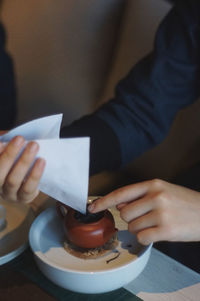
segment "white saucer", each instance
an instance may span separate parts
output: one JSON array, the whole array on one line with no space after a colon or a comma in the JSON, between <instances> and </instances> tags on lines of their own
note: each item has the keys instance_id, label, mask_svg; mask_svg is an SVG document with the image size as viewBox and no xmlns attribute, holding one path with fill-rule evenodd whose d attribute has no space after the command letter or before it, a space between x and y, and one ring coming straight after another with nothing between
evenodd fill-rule
<instances>
[{"instance_id":1,"label":"white saucer","mask_svg":"<svg viewBox=\"0 0 200 301\"><path fill-rule=\"evenodd\" d=\"M27 248L28 244L28 235L30 227L35 217L32 210L28 205L17 203L12 202L7 202L1 199L0 200L0 204L5 208L6 214L6 221L4 225L5 226L1 226L0 233L0 265L2 265L13 259L23 252Z\"/></svg>"},{"instance_id":2,"label":"white saucer","mask_svg":"<svg viewBox=\"0 0 200 301\"><path fill-rule=\"evenodd\" d=\"M111 210L115 218L116 226L119 230L118 236L119 244L116 251L120 252L119 257L109 262L108 261L118 255L115 252L96 259L80 259L70 254L63 248L64 234L61 221L57 214L55 208L49 208L37 217L33 223L30 230L29 239L30 245L35 256L36 261L41 271L52 281L58 285L65 288L76 292L87 293L100 293L110 291L121 287L127 284L137 277L144 268L150 256L151 246L145 247L138 243L135 236L129 233L126 229L127 225L120 219L117 210Z\"/></svg>"}]
</instances>

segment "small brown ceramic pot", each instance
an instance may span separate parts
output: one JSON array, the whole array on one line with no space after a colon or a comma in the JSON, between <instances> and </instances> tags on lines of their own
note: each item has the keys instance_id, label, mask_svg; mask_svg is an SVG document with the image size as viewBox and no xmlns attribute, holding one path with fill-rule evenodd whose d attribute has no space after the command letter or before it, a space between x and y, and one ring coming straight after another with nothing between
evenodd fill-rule
<instances>
[{"instance_id":1,"label":"small brown ceramic pot","mask_svg":"<svg viewBox=\"0 0 200 301\"><path fill-rule=\"evenodd\" d=\"M87 249L100 247L104 245L116 232L115 224L114 219L111 213L107 210L100 212L96 214L92 214L87 211L86 216L77 211L57 201L57 209L58 213L63 219L64 230L68 241L77 246L83 248Z\"/></svg>"}]
</instances>

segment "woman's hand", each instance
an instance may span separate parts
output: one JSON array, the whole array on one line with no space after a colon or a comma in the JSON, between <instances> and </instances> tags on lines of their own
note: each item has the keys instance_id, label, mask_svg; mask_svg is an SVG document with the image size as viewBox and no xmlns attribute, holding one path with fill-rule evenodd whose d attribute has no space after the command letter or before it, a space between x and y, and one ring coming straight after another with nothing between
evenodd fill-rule
<instances>
[{"instance_id":1,"label":"woman's hand","mask_svg":"<svg viewBox=\"0 0 200 301\"><path fill-rule=\"evenodd\" d=\"M37 188L45 166L45 160L40 158L37 159L33 166L32 165L35 159L35 157L39 149L39 145L35 142L29 142L23 151L18 160L17 159L25 144L24 138L20 136L16 136L5 146L0 141L0 195L6 200L13 201L26 202L30 202L37 196L39 192Z\"/></svg>"},{"instance_id":2,"label":"woman's hand","mask_svg":"<svg viewBox=\"0 0 200 301\"><path fill-rule=\"evenodd\" d=\"M146 245L150 243L164 240L171 241L200 241L200 193L189 189L160 180L155 180L147 181L140 183L127 186L116 190L94 202L88 209L92 212L97 212L116 205L120 213L121 218L128 223L128 230L133 233L136 233L138 239L141 243Z\"/></svg>"}]
</instances>

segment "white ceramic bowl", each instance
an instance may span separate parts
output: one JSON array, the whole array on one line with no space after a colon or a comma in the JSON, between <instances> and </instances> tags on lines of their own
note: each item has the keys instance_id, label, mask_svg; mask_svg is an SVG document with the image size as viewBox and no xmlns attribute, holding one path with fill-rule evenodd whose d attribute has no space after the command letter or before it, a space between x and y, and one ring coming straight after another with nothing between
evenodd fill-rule
<instances>
[{"instance_id":1,"label":"white ceramic bowl","mask_svg":"<svg viewBox=\"0 0 200 301\"><path fill-rule=\"evenodd\" d=\"M135 236L129 233L126 229L126 224L120 218L116 209L111 210L116 222L116 226L119 230L118 237L119 241L119 245L116 250L111 253L96 259L80 259L70 254L63 248L64 234L61 221L58 216L55 208L49 208L38 216L31 226L29 237L30 246L35 256L36 262L38 266L44 275L57 285L75 292L86 293L101 293L111 291L119 288L127 284L133 280L142 272L148 261L150 254L152 245L145 247L138 243ZM115 257L118 251L120 254L116 259L109 261Z\"/></svg>"}]
</instances>

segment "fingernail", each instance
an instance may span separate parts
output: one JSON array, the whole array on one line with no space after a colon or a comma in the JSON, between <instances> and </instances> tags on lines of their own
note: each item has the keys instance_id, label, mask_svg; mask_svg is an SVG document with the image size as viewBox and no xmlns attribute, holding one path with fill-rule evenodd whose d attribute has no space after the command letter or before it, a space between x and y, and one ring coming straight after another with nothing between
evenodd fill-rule
<instances>
[{"instance_id":1,"label":"fingernail","mask_svg":"<svg viewBox=\"0 0 200 301\"><path fill-rule=\"evenodd\" d=\"M18 136L14 138L13 142L15 146L19 146L23 144L24 142L24 138L22 136Z\"/></svg>"},{"instance_id":2,"label":"fingernail","mask_svg":"<svg viewBox=\"0 0 200 301\"><path fill-rule=\"evenodd\" d=\"M28 147L30 152L36 152L37 151L39 147L37 143L33 142L32 142L30 143L29 143Z\"/></svg>"},{"instance_id":3,"label":"fingernail","mask_svg":"<svg viewBox=\"0 0 200 301\"><path fill-rule=\"evenodd\" d=\"M93 212L95 208L95 206L96 205L92 204L88 206L88 210L91 212Z\"/></svg>"}]
</instances>

